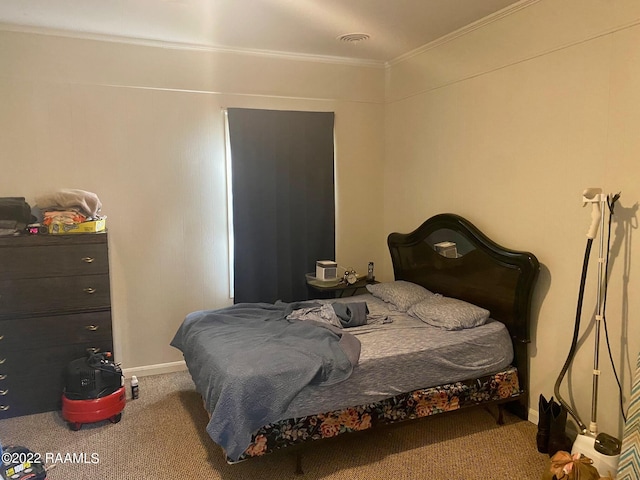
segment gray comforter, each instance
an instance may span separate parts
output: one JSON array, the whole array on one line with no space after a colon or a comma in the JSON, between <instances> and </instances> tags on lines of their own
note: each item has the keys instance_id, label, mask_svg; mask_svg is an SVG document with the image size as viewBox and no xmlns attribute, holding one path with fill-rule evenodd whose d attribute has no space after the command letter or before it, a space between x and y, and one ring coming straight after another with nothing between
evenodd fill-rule
<instances>
[{"instance_id":1,"label":"gray comforter","mask_svg":"<svg viewBox=\"0 0 640 480\"><path fill-rule=\"evenodd\" d=\"M218 310L200 311L188 314L170 344L183 352L189 370L211 416L207 431L213 440L224 448L230 460L236 460L250 444L251 434L260 427L278 420L293 398L307 385L331 385L349 378L360 354L360 342L353 336L336 327L311 321L286 320L286 316L296 309L315 305L310 303L279 303L273 304L253 303L236 305ZM198 348L205 338L208 349Z\"/></svg>"}]
</instances>

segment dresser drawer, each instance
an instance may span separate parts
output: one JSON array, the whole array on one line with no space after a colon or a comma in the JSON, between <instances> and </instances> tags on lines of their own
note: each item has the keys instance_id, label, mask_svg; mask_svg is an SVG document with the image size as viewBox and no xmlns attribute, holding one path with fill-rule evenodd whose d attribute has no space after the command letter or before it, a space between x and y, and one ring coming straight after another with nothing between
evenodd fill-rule
<instances>
[{"instance_id":1,"label":"dresser drawer","mask_svg":"<svg viewBox=\"0 0 640 480\"><path fill-rule=\"evenodd\" d=\"M110 349L112 340L111 314L110 310L100 312L18 319L0 321L0 361L7 356L7 352L20 351L47 350L54 346L61 345L65 346L79 344L91 346L95 345ZM85 347L81 347L81 357L84 353Z\"/></svg>"},{"instance_id":2,"label":"dresser drawer","mask_svg":"<svg viewBox=\"0 0 640 480\"><path fill-rule=\"evenodd\" d=\"M49 372L27 379L14 378L11 382L8 378L4 381L0 380L0 419L36 413L61 409L61 398L64 386L63 374L58 375Z\"/></svg>"},{"instance_id":3,"label":"dresser drawer","mask_svg":"<svg viewBox=\"0 0 640 480\"><path fill-rule=\"evenodd\" d=\"M5 363L0 366L0 384L10 385L15 390L20 390L22 384L29 384L33 378L45 375L62 376L69 362L87 356L87 349L94 348L104 351L111 351L111 342L93 342L88 344L59 345L45 349L37 349L19 352L7 352L4 358Z\"/></svg>"},{"instance_id":4,"label":"dresser drawer","mask_svg":"<svg viewBox=\"0 0 640 480\"><path fill-rule=\"evenodd\" d=\"M22 350L18 352L8 352L5 363L0 364L0 419L15 416L60 409L61 397L64 387L64 373L69 363L76 359L85 357L87 348L98 348L102 351L112 351L110 340L103 343L95 342L87 344L59 345L42 349Z\"/></svg>"},{"instance_id":5,"label":"dresser drawer","mask_svg":"<svg viewBox=\"0 0 640 480\"><path fill-rule=\"evenodd\" d=\"M55 277L31 279L0 280L0 315L17 314L40 314L54 312L65 312L103 308L107 308L110 304L109 275L94 275L67 277Z\"/></svg>"},{"instance_id":6,"label":"dresser drawer","mask_svg":"<svg viewBox=\"0 0 640 480\"><path fill-rule=\"evenodd\" d=\"M63 245L45 246L37 248L32 248L24 246L4 247L0 248L0 279L9 278L15 279L24 278L34 278L54 276L84 275L108 273L108 250L104 244L81 244L77 245Z\"/></svg>"}]
</instances>

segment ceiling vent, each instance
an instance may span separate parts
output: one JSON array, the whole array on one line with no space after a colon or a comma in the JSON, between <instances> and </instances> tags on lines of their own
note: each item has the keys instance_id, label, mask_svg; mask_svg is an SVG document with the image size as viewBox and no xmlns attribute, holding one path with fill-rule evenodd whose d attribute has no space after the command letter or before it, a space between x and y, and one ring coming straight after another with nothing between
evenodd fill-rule
<instances>
[{"instance_id":1,"label":"ceiling vent","mask_svg":"<svg viewBox=\"0 0 640 480\"><path fill-rule=\"evenodd\" d=\"M357 43L368 40L370 37L370 35L365 33L347 33L349 34L344 34L337 37L337 39L343 42L350 43Z\"/></svg>"}]
</instances>

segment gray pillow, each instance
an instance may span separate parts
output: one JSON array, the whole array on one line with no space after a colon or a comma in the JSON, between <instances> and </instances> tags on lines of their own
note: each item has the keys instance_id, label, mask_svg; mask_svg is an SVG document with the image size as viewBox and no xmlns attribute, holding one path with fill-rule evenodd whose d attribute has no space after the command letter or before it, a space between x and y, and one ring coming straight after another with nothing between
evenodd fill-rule
<instances>
[{"instance_id":1,"label":"gray pillow","mask_svg":"<svg viewBox=\"0 0 640 480\"><path fill-rule=\"evenodd\" d=\"M490 313L488 310L464 301L458 299L442 296L437 293L434 297L415 304L409 309L408 313L428 324L448 330L458 330L475 327L485 324L489 317Z\"/></svg>"},{"instance_id":2,"label":"gray pillow","mask_svg":"<svg viewBox=\"0 0 640 480\"><path fill-rule=\"evenodd\" d=\"M369 284L365 287L372 295L392 305L396 309L401 312L405 312L413 305L421 301L434 296L434 294L420 285L405 281L394 281L375 284Z\"/></svg>"}]
</instances>

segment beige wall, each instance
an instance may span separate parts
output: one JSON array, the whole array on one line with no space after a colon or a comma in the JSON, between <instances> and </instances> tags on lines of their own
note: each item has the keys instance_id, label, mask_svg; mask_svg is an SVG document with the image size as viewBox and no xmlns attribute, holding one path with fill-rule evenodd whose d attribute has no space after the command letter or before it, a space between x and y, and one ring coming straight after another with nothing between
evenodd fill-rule
<instances>
[{"instance_id":1,"label":"beige wall","mask_svg":"<svg viewBox=\"0 0 640 480\"><path fill-rule=\"evenodd\" d=\"M116 355L128 370L172 368L183 356L168 344L185 315L193 310L222 307L232 303L228 296L227 239L223 107L335 111L337 206L337 261L365 272L368 260L380 261L387 255L380 215L382 210L384 118L384 68L373 66L169 48L163 48L4 31L0 33L0 130L0 196L25 196L32 206L37 195L61 188L79 188L98 193L108 219Z\"/></svg>"},{"instance_id":2,"label":"beige wall","mask_svg":"<svg viewBox=\"0 0 640 480\"><path fill-rule=\"evenodd\" d=\"M538 395L552 396L554 384L569 351L590 211L581 207L581 191L588 186L600 186L606 193L623 192L613 222L611 269L607 314L613 357L623 377L626 399L640 344L638 277L635 266L640 265L640 246L634 236L640 192L640 3L634 1L568 0L542 0L478 28L441 41L396 62L389 68L387 92L384 231L410 231L432 214L452 211L468 218L499 244L535 253L543 266L534 301L533 340L531 347L531 406L537 415ZM561 389L564 399L574 402L583 423L590 420L594 333L592 318L595 304L596 254L590 264L579 353ZM622 433L617 390L603 339L600 352L600 379L598 420L600 430L618 436Z\"/></svg>"}]
</instances>

